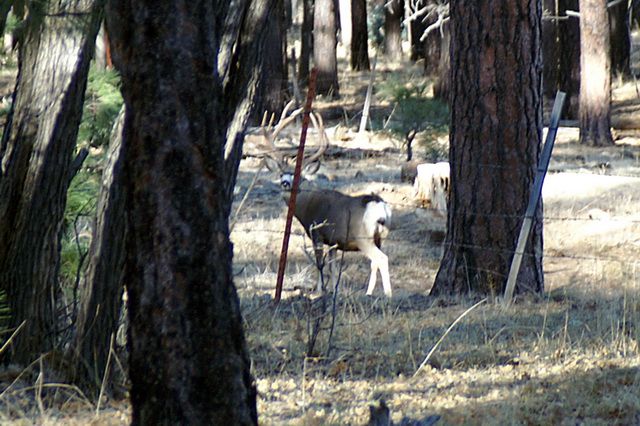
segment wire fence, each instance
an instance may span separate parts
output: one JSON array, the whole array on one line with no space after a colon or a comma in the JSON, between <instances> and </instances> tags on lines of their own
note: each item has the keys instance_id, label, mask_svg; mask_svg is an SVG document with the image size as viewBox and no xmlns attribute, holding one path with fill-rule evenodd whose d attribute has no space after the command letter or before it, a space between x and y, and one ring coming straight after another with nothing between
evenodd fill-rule
<instances>
[{"instance_id":1,"label":"wire fence","mask_svg":"<svg viewBox=\"0 0 640 426\"><path fill-rule=\"evenodd\" d=\"M546 250L542 256L547 259L565 260L570 259L580 261L600 261L635 266L640 263L640 220L620 217L613 217L604 219L584 217L552 217L544 216L542 225L548 225L552 222L587 222L601 224L615 222L634 225L639 225L637 238L624 244L618 243L616 248L623 250L626 255L593 255L581 253L555 253L556 250ZM383 241L389 243L404 243L415 246L450 247L495 253L507 257L514 256L516 247L501 247L464 243L458 243L445 240L439 243L433 243L426 241L422 245L408 240L404 235L408 232L413 233L417 231L413 225L409 226L398 225L393 227ZM239 226L234 230L234 234L251 234L253 242L258 240L258 235L263 234L271 235L268 240L279 241L284 231L279 227L270 228L260 227L245 227ZM523 216L490 214L483 216L504 218L508 217L523 220ZM305 232L294 229L290 235L302 238L308 238ZM525 253L525 257L534 257L532 253ZM421 231L430 231L426 227ZM625 251L623 246L629 246Z\"/></svg>"}]
</instances>

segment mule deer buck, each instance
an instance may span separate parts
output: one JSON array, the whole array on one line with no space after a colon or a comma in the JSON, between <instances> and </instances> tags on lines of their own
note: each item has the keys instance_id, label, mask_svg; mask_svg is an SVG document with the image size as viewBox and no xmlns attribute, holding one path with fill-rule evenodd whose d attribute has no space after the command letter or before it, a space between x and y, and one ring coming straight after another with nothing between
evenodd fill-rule
<instances>
[{"instance_id":1,"label":"mule deer buck","mask_svg":"<svg viewBox=\"0 0 640 426\"><path fill-rule=\"evenodd\" d=\"M306 233L312 241L319 273L317 291L321 293L323 283L322 268L324 261L324 244L329 246L328 257L332 280L336 284L335 263L336 250L362 252L371 260L371 273L366 294L371 296L376 286L378 269L381 273L383 289L386 296L391 297L392 293L387 256L380 250L382 238L387 235L392 213L390 207L382 198L375 194L355 196L350 196L334 190L319 189L317 190L299 190L296 197L295 216L304 228ZM265 164L271 171L280 173L280 182L284 200L288 205L291 193L293 180L293 167L288 164L287 157L276 145L276 140L280 131L302 113L302 108L287 114L293 104L289 103L284 109L278 123L274 128L272 122L266 127L263 119L263 130L264 144L267 149L264 153ZM304 159L304 172L309 175L318 171L321 159L329 144L324 128L322 117L318 114L312 113L310 118L319 135L320 145L316 152Z\"/></svg>"}]
</instances>

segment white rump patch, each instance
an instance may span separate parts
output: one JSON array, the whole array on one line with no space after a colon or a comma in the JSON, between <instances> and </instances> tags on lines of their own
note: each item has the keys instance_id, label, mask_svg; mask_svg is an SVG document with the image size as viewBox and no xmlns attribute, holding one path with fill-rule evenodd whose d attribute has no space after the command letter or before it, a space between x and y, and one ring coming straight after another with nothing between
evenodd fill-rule
<instances>
[{"instance_id":1,"label":"white rump patch","mask_svg":"<svg viewBox=\"0 0 640 426\"><path fill-rule=\"evenodd\" d=\"M392 214L390 206L384 202L372 201L367 204L363 218L363 222L369 236L373 236L376 232L381 234L385 227L388 229L390 225Z\"/></svg>"}]
</instances>

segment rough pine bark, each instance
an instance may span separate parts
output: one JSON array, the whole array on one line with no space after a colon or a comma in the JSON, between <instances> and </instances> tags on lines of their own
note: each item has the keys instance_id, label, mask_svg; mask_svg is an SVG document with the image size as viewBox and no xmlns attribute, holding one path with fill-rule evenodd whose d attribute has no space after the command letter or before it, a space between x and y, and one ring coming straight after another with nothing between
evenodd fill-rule
<instances>
[{"instance_id":1,"label":"rough pine bark","mask_svg":"<svg viewBox=\"0 0 640 426\"><path fill-rule=\"evenodd\" d=\"M122 305L126 227L125 188L123 184L121 147L124 121L124 106L113 128L103 173L97 207L97 213L89 253L87 270L81 283L80 296L80 307L76 324L76 334L71 348L74 361L74 382L91 394L96 395L103 382L112 339L116 336Z\"/></svg>"},{"instance_id":2,"label":"rough pine bark","mask_svg":"<svg viewBox=\"0 0 640 426\"><path fill-rule=\"evenodd\" d=\"M336 14L337 0L315 0L314 13L314 42L313 53L314 63L318 71L316 92L321 95L328 95L334 98L339 97L339 89L336 48L337 46L337 25Z\"/></svg>"},{"instance_id":3,"label":"rough pine bark","mask_svg":"<svg viewBox=\"0 0 640 426\"><path fill-rule=\"evenodd\" d=\"M400 61L402 58L402 40L401 36L402 30L402 22L404 14L404 0L390 0L385 2L384 11L385 15L384 24L384 51L387 57L393 61Z\"/></svg>"},{"instance_id":4,"label":"rough pine bark","mask_svg":"<svg viewBox=\"0 0 640 426\"><path fill-rule=\"evenodd\" d=\"M580 143L593 146L604 146L613 144L613 139L611 133L611 69L609 29L609 23L605 0L580 0L581 17L580 22L581 52L581 69L589 71L581 73L580 108L579 112L580 132Z\"/></svg>"},{"instance_id":5,"label":"rough pine bark","mask_svg":"<svg viewBox=\"0 0 640 426\"><path fill-rule=\"evenodd\" d=\"M352 4L351 11L352 24L351 53L350 57L351 67L354 70L370 70L370 65L368 53L368 40L367 19L366 0L351 0Z\"/></svg>"},{"instance_id":6,"label":"rough pine bark","mask_svg":"<svg viewBox=\"0 0 640 426\"><path fill-rule=\"evenodd\" d=\"M541 54L541 0L480 0L475 2L452 0L450 4L452 41L451 56L451 122L450 139L451 193L448 214L448 227L443 258L431 294L456 294L472 292L483 294L502 294L535 174L539 154L542 131ZM542 223L540 206L536 216L517 282L517 292L541 292L543 288L542 253Z\"/></svg>"},{"instance_id":7,"label":"rough pine bark","mask_svg":"<svg viewBox=\"0 0 640 426\"><path fill-rule=\"evenodd\" d=\"M89 64L99 26L103 2L98 0L66 0L46 3L43 16L38 26L29 26L20 45L19 68L12 113L7 123L0 148L0 289L6 292L11 315L10 327L15 328L25 321L25 328L14 338L9 352L3 354L6 360L24 365L53 348L56 336L56 323L55 306L60 258L60 236L68 186L72 174L71 163L81 116Z\"/></svg>"},{"instance_id":8,"label":"rough pine bark","mask_svg":"<svg viewBox=\"0 0 640 426\"><path fill-rule=\"evenodd\" d=\"M238 299L232 278L232 247L229 237L228 221L244 132L260 80L266 17L273 6L273 1L225 1L184 0L160 3L150 0L110 0L107 10L107 24L112 43L114 61L122 77L122 91L127 108L123 138L123 165L128 220L125 267L128 297L132 424L257 424L256 391L251 374Z\"/></svg>"}]
</instances>

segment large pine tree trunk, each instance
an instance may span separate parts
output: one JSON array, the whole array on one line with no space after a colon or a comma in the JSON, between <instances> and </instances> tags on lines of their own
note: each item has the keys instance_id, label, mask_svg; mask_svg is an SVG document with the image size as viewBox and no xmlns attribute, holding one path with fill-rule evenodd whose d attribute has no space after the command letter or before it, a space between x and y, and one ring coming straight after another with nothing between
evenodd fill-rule
<instances>
[{"instance_id":1,"label":"large pine tree trunk","mask_svg":"<svg viewBox=\"0 0 640 426\"><path fill-rule=\"evenodd\" d=\"M321 95L329 95L333 98L339 97L339 89L337 63L337 51L336 53L337 41L336 12L337 0L315 0L314 13L314 42L313 53L314 63L318 71L316 92Z\"/></svg>"},{"instance_id":2,"label":"large pine tree trunk","mask_svg":"<svg viewBox=\"0 0 640 426\"><path fill-rule=\"evenodd\" d=\"M0 152L2 159L0 178L0 289L6 291L11 313L10 327L16 327L24 321L26 325L13 341L8 357L14 362L26 364L53 347L56 335L54 306L56 298L60 252L60 234L68 186L72 172L70 167L80 121L90 59L99 25L102 0L68 0L48 3L40 26L28 29L19 51L19 69L13 113L6 128Z\"/></svg>"},{"instance_id":3,"label":"large pine tree trunk","mask_svg":"<svg viewBox=\"0 0 640 426\"><path fill-rule=\"evenodd\" d=\"M398 61L402 59L402 39L401 35L402 31L402 22L404 14L404 0L390 0L385 2L384 11L385 15L384 26L384 51L387 57L393 61Z\"/></svg>"},{"instance_id":4,"label":"large pine tree trunk","mask_svg":"<svg viewBox=\"0 0 640 426\"><path fill-rule=\"evenodd\" d=\"M443 258L431 294L455 294L473 292L484 294L500 294L503 290L536 170L542 132L541 55L541 3L527 0L480 0L475 2L452 0L450 4L452 40L451 132L450 137L451 193L448 214L448 227ZM542 251L542 224L539 207L519 276L517 287L519 291L543 291Z\"/></svg>"},{"instance_id":5,"label":"large pine tree trunk","mask_svg":"<svg viewBox=\"0 0 640 426\"><path fill-rule=\"evenodd\" d=\"M225 1L183 0L160 4L155 1L112 0L108 3L107 20L116 65L122 76L122 88L127 110L124 133L124 183L127 188L127 229L125 271L127 276L132 424L257 424L256 391L251 375L238 298L232 280L232 247L229 237L228 220L244 131L260 77L266 19L274 1L261 0L232 3Z\"/></svg>"},{"instance_id":6,"label":"large pine tree trunk","mask_svg":"<svg viewBox=\"0 0 640 426\"><path fill-rule=\"evenodd\" d=\"M76 335L71 348L73 352L75 372L75 382L90 393L95 393L100 390L107 364L112 336L116 335L122 304L126 228L125 195L125 188L123 184L121 146L124 121L124 106L114 126L104 168L97 208L97 214L89 254L89 262L82 284L80 295L80 307L76 327Z\"/></svg>"},{"instance_id":7,"label":"large pine tree trunk","mask_svg":"<svg viewBox=\"0 0 640 426\"><path fill-rule=\"evenodd\" d=\"M351 15L352 19L351 58L351 68L354 70L369 70L370 66L368 54L368 40L367 21L366 0L352 0Z\"/></svg>"},{"instance_id":8,"label":"large pine tree trunk","mask_svg":"<svg viewBox=\"0 0 640 426\"><path fill-rule=\"evenodd\" d=\"M580 143L593 146L601 146L612 145L613 141L610 129L611 123L610 111L611 105L611 68L609 36L609 22L606 7L606 0L580 0L581 17L580 22L581 50L581 69L589 71L581 74L580 109L579 113L580 129Z\"/></svg>"}]
</instances>

